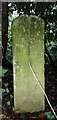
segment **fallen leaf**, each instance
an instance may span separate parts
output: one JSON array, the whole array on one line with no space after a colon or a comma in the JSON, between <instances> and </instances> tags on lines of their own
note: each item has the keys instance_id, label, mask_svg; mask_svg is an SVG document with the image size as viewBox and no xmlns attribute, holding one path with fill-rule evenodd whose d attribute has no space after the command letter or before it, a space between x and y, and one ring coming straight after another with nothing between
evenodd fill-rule
<instances>
[{"instance_id":1,"label":"fallen leaf","mask_svg":"<svg viewBox=\"0 0 57 120\"><path fill-rule=\"evenodd\" d=\"M30 118L35 118L44 119L42 118L46 117L46 115L44 113L40 115L33 117L35 116L30 116Z\"/></svg>"},{"instance_id":2,"label":"fallen leaf","mask_svg":"<svg viewBox=\"0 0 57 120\"><path fill-rule=\"evenodd\" d=\"M44 112L43 114L39 115L38 118L44 118L45 116Z\"/></svg>"}]
</instances>

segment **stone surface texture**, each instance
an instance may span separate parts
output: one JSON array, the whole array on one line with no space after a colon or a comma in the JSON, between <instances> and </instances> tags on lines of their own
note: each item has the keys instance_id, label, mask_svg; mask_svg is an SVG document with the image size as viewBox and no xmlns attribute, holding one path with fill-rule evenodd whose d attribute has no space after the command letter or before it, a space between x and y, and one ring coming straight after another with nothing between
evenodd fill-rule
<instances>
[{"instance_id":1,"label":"stone surface texture","mask_svg":"<svg viewBox=\"0 0 57 120\"><path fill-rule=\"evenodd\" d=\"M45 89L44 72L44 21L39 17L33 16L23 15L19 17L13 21L12 26L12 37L13 53L13 70L14 86L14 103L16 112L22 113L31 112L36 112L42 110L44 110L45 102L44 95L36 80L35 79L29 66L29 62L31 62L33 68L36 74L44 89Z\"/></svg>"}]
</instances>

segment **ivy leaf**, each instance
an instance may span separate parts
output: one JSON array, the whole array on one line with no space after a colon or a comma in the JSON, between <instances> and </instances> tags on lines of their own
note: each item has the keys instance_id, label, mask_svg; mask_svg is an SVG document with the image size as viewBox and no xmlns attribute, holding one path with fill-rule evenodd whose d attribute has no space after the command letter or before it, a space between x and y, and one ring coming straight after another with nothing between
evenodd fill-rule
<instances>
[{"instance_id":1,"label":"ivy leaf","mask_svg":"<svg viewBox=\"0 0 57 120\"><path fill-rule=\"evenodd\" d=\"M3 79L0 79L0 83L2 80Z\"/></svg>"},{"instance_id":2,"label":"ivy leaf","mask_svg":"<svg viewBox=\"0 0 57 120\"><path fill-rule=\"evenodd\" d=\"M47 119L54 120L55 118L53 114L52 116L52 112L45 112L45 114L47 117Z\"/></svg>"},{"instance_id":3,"label":"ivy leaf","mask_svg":"<svg viewBox=\"0 0 57 120\"><path fill-rule=\"evenodd\" d=\"M13 112L15 110L13 106Z\"/></svg>"},{"instance_id":4,"label":"ivy leaf","mask_svg":"<svg viewBox=\"0 0 57 120\"><path fill-rule=\"evenodd\" d=\"M2 101L2 93L5 92L5 89L0 88L0 98Z\"/></svg>"},{"instance_id":5,"label":"ivy leaf","mask_svg":"<svg viewBox=\"0 0 57 120\"><path fill-rule=\"evenodd\" d=\"M55 119L54 114L53 116L52 114L51 119Z\"/></svg>"},{"instance_id":6,"label":"ivy leaf","mask_svg":"<svg viewBox=\"0 0 57 120\"><path fill-rule=\"evenodd\" d=\"M47 119L54 120L56 118L52 115L49 115L48 114Z\"/></svg>"},{"instance_id":7,"label":"ivy leaf","mask_svg":"<svg viewBox=\"0 0 57 120\"><path fill-rule=\"evenodd\" d=\"M9 22L11 22L13 21L9 19Z\"/></svg>"},{"instance_id":8,"label":"ivy leaf","mask_svg":"<svg viewBox=\"0 0 57 120\"><path fill-rule=\"evenodd\" d=\"M51 119L51 116L49 115L46 117L49 119Z\"/></svg>"},{"instance_id":9,"label":"ivy leaf","mask_svg":"<svg viewBox=\"0 0 57 120\"><path fill-rule=\"evenodd\" d=\"M3 77L4 75L8 70L4 69L3 70L1 65L0 67L0 77Z\"/></svg>"},{"instance_id":10,"label":"ivy leaf","mask_svg":"<svg viewBox=\"0 0 57 120\"><path fill-rule=\"evenodd\" d=\"M10 106L10 101L9 102L8 100L7 105Z\"/></svg>"},{"instance_id":11,"label":"ivy leaf","mask_svg":"<svg viewBox=\"0 0 57 120\"><path fill-rule=\"evenodd\" d=\"M6 88L8 85L8 83L3 84L5 85Z\"/></svg>"},{"instance_id":12,"label":"ivy leaf","mask_svg":"<svg viewBox=\"0 0 57 120\"><path fill-rule=\"evenodd\" d=\"M2 93L5 92L5 89L0 88L0 92Z\"/></svg>"},{"instance_id":13,"label":"ivy leaf","mask_svg":"<svg viewBox=\"0 0 57 120\"><path fill-rule=\"evenodd\" d=\"M9 70L3 69L2 69L2 76L4 76L4 74Z\"/></svg>"},{"instance_id":14,"label":"ivy leaf","mask_svg":"<svg viewBox=\"0 0 57 120\"><path fill-rule=\"evenodd\" d=\"M13 95L10 95L11 98L13 98Z\"/></svg>"},{"instance_id":15,"label":"ivy leaf","mask_svg":"<svg viewBox=\"0 0 57 120\"><path fill-rule=\"evenodd\" d=\"M6 87L6 92L9 93L9 89L7 88Z\"/></svg>"},{"instance_id":16,"label":"ivy leaf","mask_svg":"<svg viewBox=\"0 0 57 120\"><path fill-rule=\"evenodd\" d=\"M45 112L45 114L46 116L51 115L52 115L52 112Z\"/></svg>"}]
</instances>

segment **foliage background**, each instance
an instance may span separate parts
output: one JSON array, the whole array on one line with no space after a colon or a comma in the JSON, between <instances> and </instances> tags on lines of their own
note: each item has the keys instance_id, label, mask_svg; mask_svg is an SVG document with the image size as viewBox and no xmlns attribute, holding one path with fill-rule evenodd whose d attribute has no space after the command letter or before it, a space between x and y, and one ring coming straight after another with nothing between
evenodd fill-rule
<instances>
[{"instance_id":1,"label":"foliage background","mask_svg":"<svg viewBox=\"0 0 57 120\"><path fill-rule=\"evenodd\" d=\"M46 63L45 61L46 64L51 64L55 63L53 64L57 65L56 60L57 62L57 16L56 18L57 14L57 6L55 2L54 3L50 2L44 2L32 3L34 2L30 3L32 2L28 3L30 2L26 3L27 2L23 3L18 2L16 3L9 3L8 5L9 9L8 18L9 22L8 31L8 37L7 50L6 57L12 64L12 39L11 28L11 24L14 18L15 18L23 14L34 15L41 17L44 21L45 23L45 49L46 47L45 52Z\"/></svg>"}]
</instances>

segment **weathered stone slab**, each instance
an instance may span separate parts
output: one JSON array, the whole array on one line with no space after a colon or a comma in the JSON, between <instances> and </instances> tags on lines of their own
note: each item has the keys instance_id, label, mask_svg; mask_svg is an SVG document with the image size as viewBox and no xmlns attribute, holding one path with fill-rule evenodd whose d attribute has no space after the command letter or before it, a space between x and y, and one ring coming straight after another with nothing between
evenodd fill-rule
<instances>
[{"instance_id":1,"label":"weathered stone slab","mask_svg":"<svg viewBox=\"0 0 57 120\"><path fill-rule=\"evenodd\" d=\"M14 86L14 100L15 110L18 110L16 111L20 113L31 112L35 112L40 110L44 110L45 101L44 99L44 95L41 89L37 83L37 82L34 77L31 71L29 66L29 62L31 62L33 69L34 69L37 76L43 87L44 88L45 88L44 75L44 22L41 18L34 16L30 16L24 15L22 16L21 16L14 20L12 26L12 31L13 47L13 70Z\"/></svg>"}]
</instances>

